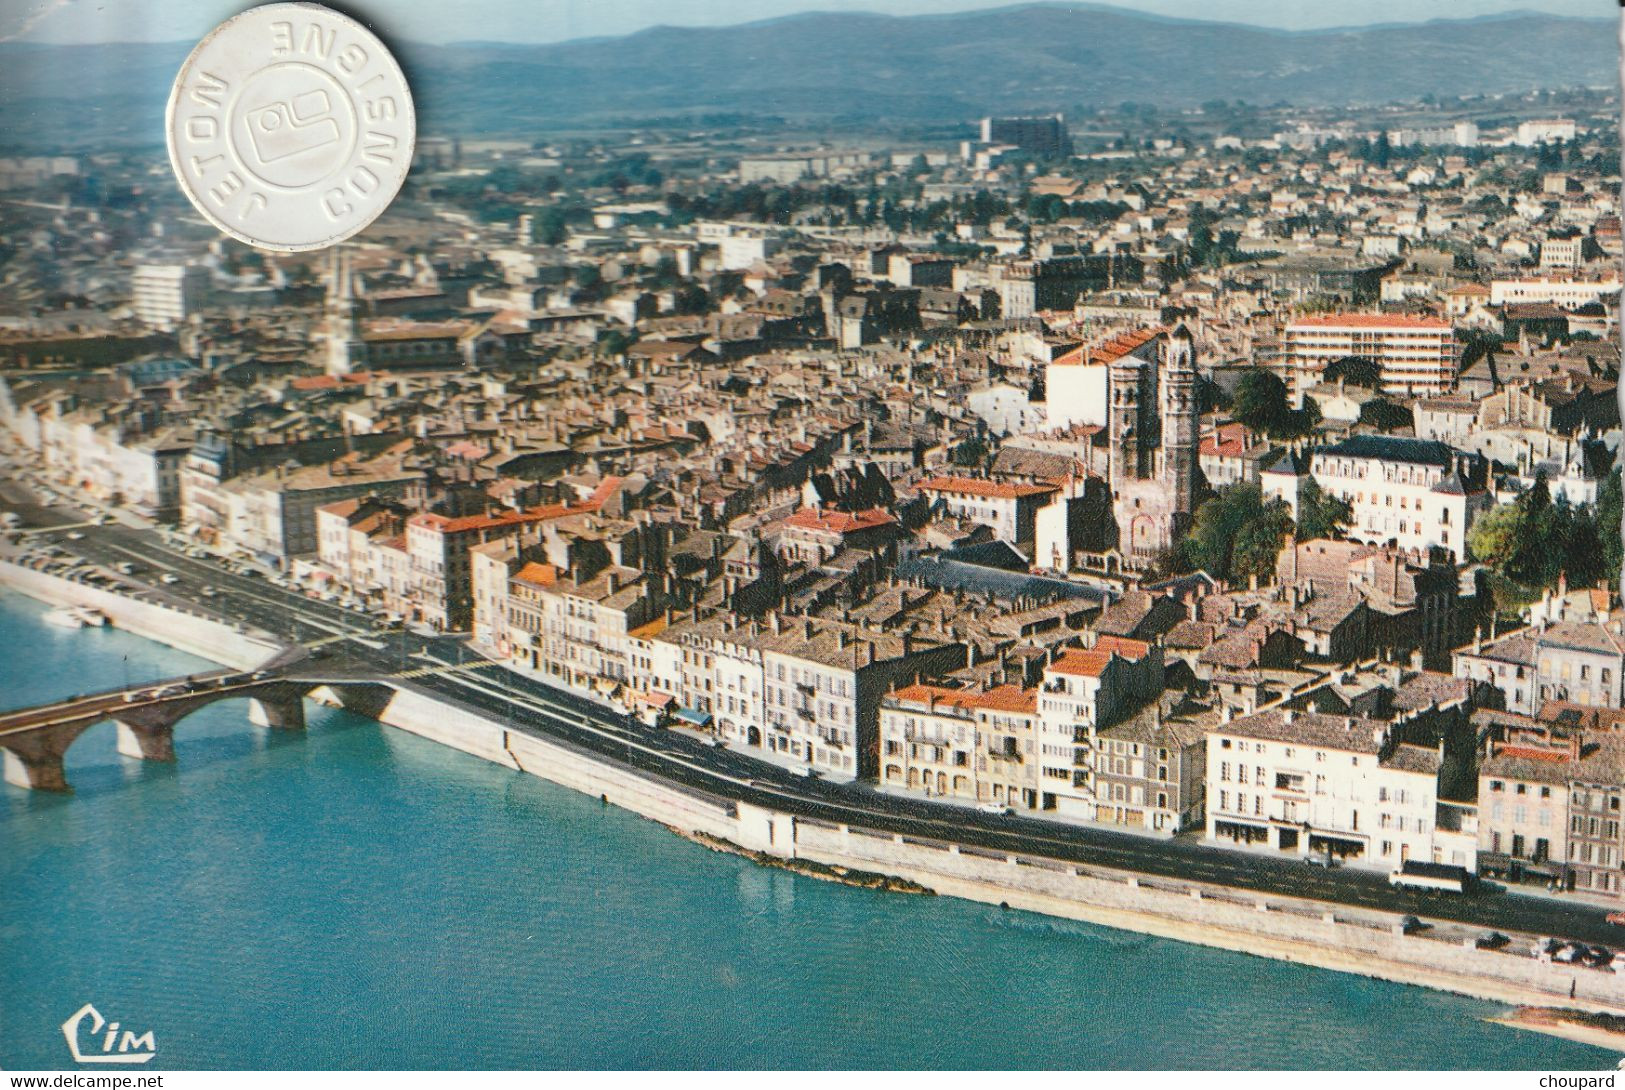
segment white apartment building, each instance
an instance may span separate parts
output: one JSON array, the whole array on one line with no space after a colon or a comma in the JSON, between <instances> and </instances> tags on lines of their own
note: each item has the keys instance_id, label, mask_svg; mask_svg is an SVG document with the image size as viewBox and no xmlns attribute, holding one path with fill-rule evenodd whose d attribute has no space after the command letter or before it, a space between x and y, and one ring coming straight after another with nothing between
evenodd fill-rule
<instances>
[{"instance_id":1,"label":"white apartment building","mask_svg":"<svg viewBox=\"0 0 1625 1090\"><path fill-rule=\"evenodd\" d=\"M1564 239L1549 238L1542 241L1539 248L1539 263L1541 268L1576 269L1583 263L1585 256L1584 238L1579 237Z\"/></svg>"},{"instance_id":2,"label":"white apartment building","mask_svg":"<svg viewBox=\"0 0 1625 1090\"><path fill-rule=\"evenodd\" d=\"M311 557L319 553L316 509L338 501L372 495L397 499L422 477L419 471L404 469L399 457L383 456L367 461L349 454L328 465L275 470L237 477L220 483L217 496L224 524L217 528L221 543L249 552L268 563L281 564L295 557Z\"/></svg>"},{"instance_id":3,"label":"white apartment building","mask_svg":"<svg viewBox=\"0 0 1625 1090\"><path fill-rule=\"evenodd\" d=\"M1517 128L1513 142L1520 146L1530 147L1545 143L1574 140L1577 132L1576 123L1570 119L1554 119L1550 120L1532 120L1521 122Z\"/></svg>"},{"instance_id":4,"label":"white apartment building","mask_svg":"<svg viewBox=\"0 0 1625 1090\"><path fill-rule=\"evenodd\" d=\"M1321 381L1327 365L1350 355L1370 360L1380 365L1384 392L1408 397L1440 395L1455 387L1459 348L1451 324L1439 319L1393 315L1339 314L1300 319L1286 326L1282 341L1283 367L1297 405L1301 407L1303 392Z\"/></svg>"},{"instance_id":5,"label":"white apartment building","mask_svg":"<svg viewBox=\"0 0 1625 1090\"><path fill-rule=\"evenodd\" d=\"M162 329L172 329L205 304L210 285L210 274L205 267L191 265L143 265L136 268L132 275L132 305L137 317L148 325Z\"/></svg>"},{"instance_id":6,"label":"white apartment building","mask_svg":"<svg viewBox=\"0 0 1625 1090\"><path fill-rule=\"evenodd\" d=\"M1035 744L1037 724L1037 692L1006 684L991 688L954 689L915 683L887 694L880 708L881 769L880 786L969 802L995 802L1026 811L1038 808Z\"/></svg>"},{"instance_id":7,"label":"white apartment building","mask_svg":"<svg viewBox=\"0 0 1625 1090\"><path fill-rule=\"evenodd\" d=\"M652 655L655 667L680 671L657 686L660 692L677 693L686 718L710 723L722 738L777 762L806 767L836 781L877 776L879 756L878 718L881 699L893 686L964 665L965 646L888 633L856 623L771 614L762 622L713 617L673 621L651 643L680 649L681 657Z\"/></svg>"},{"instance_id":8,"label":"white apartment building","mask_svg":"<svg viewBox=\"0 0 1625 1090\"><path fill-rule=\"evenodd\" d=\"M38 453L46 471L61 483L101 501L129 507L146 516L170 523L178 519L182 502L180 472L194 441L191 431L170 427L147 433L104 420L102 414L79 410L66 413L46 412L37 415Z\"/></svg>"},{"instance_id":9,"label":"white apartment building","mask_svg":"<svg viewBox=\"0 0 1625 1090\"><path fill-rule=\"evenodd\" d=\"M916 487L933 507L940 506L948 515L988 525L999 539L1013 543L1034 541L1038 511L1052 502L1060 492L1058 485L1020 484L963 477L933 477L922 482Z\"/></svg>"},{"instance_id":10,"label":"white apartment building","mask_svg":"<svg viewBox=\"0 0 1625 1090\"><path fill-rule=\"evenodd\" d=\"M1617 305L1622 283L1617 276L1591 280L1552 277L1492 280L1490 286L1490 305L1495 306L1528 303L1549 303L1569 309L1600 301L1612 305Z\"/></svg>"},{"instance_id":11,"label":"white apartment building","mask_svg":"<svg viewBox=\"0 0 1625 1090\"><path fill-rule=\"evenodd\" d=\"M1357 435L1315 452L1311 462L1311 475L1323 492L1343 498L1352 507L1353 519L1347 537L1371 544L1394 544L1403 549L1425 550L1433 546L1445 547L1458 557L1465 555L1466 535L1474 518L1490 505L1491 497L1483 486L1482 458L1458 453L1441 442L1377 435Z\"/></svg>"},{"instance_id":12,"label":"white apartment building","mask_svg":"<svg viewBox=\"0 0 1625 1090\"><path fill-rule=\"evenodd\" d=\"M631 679L628 634L649 621L657 603L641 571L612 565L594 573L577 576L542 563L525 564L510 580L508 599L510 660L544 675L562 687L606 697L615 695Z\"/></svg>"},{"instance_id":13,"label":"white apartment building","mask_svg":"<svg viewBox=\"0 0 1625 1090\"><path fill-rule=\"evenodd\" d=\"M1091 821L1096 818L1097 802L1094 779L1094 751L1098 731L1121 720L1160 693L1162 685L1162 650L1140 641L1103 636L1091 648L1067 650L1045 668L1039 694L1038 767L1039 807L1062 816Z\"/></svg>"},{"instance_id":14,"label":"white apartment building","mask_svg":"<svg viewBox=\"0 0 1625 1090\"><path fill-rule=\"evenodd\" d=\"M1438 828L1438 780L1443 757L1439 749L1407 744L1383 721L1272 708L1213 727L1207 742L1207 840L1302 857L1338 857L1346 864L1393 871L1409 860L1476 868L1476 834Z\"/></svg>"}]
</instances>

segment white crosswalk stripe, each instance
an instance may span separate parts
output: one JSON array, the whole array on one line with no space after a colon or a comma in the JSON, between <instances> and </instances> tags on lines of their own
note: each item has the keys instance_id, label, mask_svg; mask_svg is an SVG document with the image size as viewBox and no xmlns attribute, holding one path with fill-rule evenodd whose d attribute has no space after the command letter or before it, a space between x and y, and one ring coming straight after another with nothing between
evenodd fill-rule
<instances>
[{"instance_id":1,"label":"white crosswalk stripe","mask_svg":"<svg viewBox=\"0 0 1625 1090\"><path fill-rule=\"evenodd\" d=\"M403 679L413 679L438 674L449 674L492 667L498 664L487 660L482 660L474 662L459 664L441 664L419 667L404 671L398 672L393 676Z\"/></svg>"}]
</instances>

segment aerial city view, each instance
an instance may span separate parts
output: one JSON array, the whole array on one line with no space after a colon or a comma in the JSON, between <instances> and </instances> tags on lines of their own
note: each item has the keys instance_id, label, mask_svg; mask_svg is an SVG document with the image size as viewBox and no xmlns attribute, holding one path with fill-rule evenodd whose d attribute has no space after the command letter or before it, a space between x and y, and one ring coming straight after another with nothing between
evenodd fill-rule
<instances>
[{"instance_id":1,"label":"aerial city view","mask_svg":"<svg viewBox=\"0 0 1625 1090\"><path fill-rule=\"evenodd\" d=\"M691 26L529 27L518 6L479 0L461 21L417 3L357 12L398 56L418 112L410 172L387 211L340 244L291 253L248 245L194 210L165 153L165 99L191 48L234 9L125 3L90 18L75 4L37 5L0 27L0 841L0 1067L46 1070L513 1068L1612 1069L1625 1047L1625 620L1620 597L1620 106L1616 22L1579 3L1511 14L1477 3L1457 21L1345 27L1355 13L1272 21L1269 4L1224 4L1235 23L1198 23L1199 5L799 11L715 3ZM287 139L323 138L295 99ZM320 33L284 45L325 58Z\"/></svg>"}]
</instances>

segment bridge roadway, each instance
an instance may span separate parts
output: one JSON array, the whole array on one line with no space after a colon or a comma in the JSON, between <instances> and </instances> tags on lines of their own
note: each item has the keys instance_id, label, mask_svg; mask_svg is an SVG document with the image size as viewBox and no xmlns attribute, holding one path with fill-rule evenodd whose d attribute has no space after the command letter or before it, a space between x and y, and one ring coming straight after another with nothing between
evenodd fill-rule
<instances>
[{"instance_id":1,"label":"bridge roadway","mask_svg":"<svg viewBox=\"0 0 1625 1090\"><path fill-rule=\"evenodd\" d=\"M591 700L504 669L456 670L457 663L471 658L459 640L380 632L350 611L289 592L260 579L229 574L218 563L184 557L165 547L153 534L120 527L86 529L84 540L56 542L102 564L135 557L155 571L174 571L182 582L172 587L150 587L196 607L198 588L206 583L220 592L204 604L214 611L298 642L327 641L301 668L385 681L434 660L449 668L394 683L410 685L519 731L556 741L721 799L738 799L804 817L1144 873L1450 921L1483 929L1559 936L1607 946L1625 945L1625 929L1605 922L1606 909L1589 903L1496 891L1463 898L1393 889L1381 873L1351 869L1322 870L1305 864L1208 845L1188 837L1163 840L1024 817L989 815L969 808L879 792L867 786L808 779L731 751L706 745L686 732L648 727Z\"/></svg>"}]
</instances>

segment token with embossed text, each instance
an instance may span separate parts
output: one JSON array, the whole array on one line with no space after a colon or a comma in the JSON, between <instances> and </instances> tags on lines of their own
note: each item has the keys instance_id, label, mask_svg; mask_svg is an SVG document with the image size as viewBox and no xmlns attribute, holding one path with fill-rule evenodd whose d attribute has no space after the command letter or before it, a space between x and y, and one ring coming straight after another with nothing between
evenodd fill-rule
<instances>
[{"instance_id":1,"label":"token with embossed text","mask_svg":"<svg viewBox=\"0 0 1625 1090\"><path fill-rule=\"evenodd\" d=\"M193 50L177 76L165 117L171 163L184 192L208 221L235 238L269 251L301 251L328 247L364 229L391 203L407 175L415 143L415 112L405 76L381 41L357 21L315 3L276 3L250 9L220 25Z\"/></svg>"}]
</instances>

